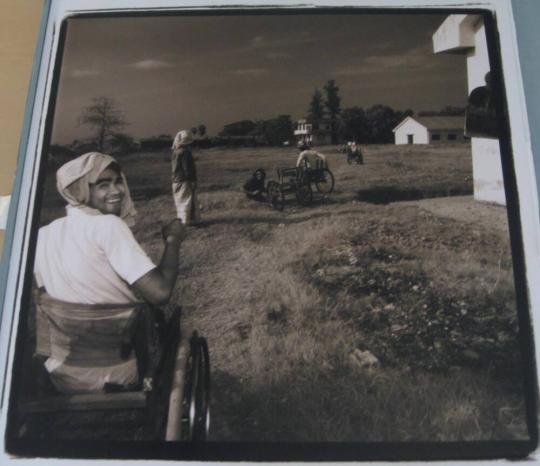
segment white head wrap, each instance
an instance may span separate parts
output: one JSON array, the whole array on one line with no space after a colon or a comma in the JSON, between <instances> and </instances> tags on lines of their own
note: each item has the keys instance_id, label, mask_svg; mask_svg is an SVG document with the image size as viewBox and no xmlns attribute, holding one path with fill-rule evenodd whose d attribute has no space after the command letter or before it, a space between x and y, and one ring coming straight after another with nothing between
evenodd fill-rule
<instances>
[{"instance_id":1,"label":"white head wrap","mask_svg":"<svg viewBox=\"0 0 540 466\"><path fill-rule=\"evenodd\" d=\"M63 165L56 173L57 185L57 189L61 196L67 201L70 206L80 209L89 214L94 215L102 214L97 210L89 206L90 196L90 185L96 182L100 174L112 163L117 163L115 159L108 155L97 152L91 152L80 156L73 160ZM132 201L126 179L121 171L121 175L124 185L124 197L122 201L120 216L129 226L134 226L136 211Z\"/></svg>"},{"instance_id":2,"label":"white head wrap","mask_svg":"<svg viewBox=\"0 0 540 466\"><path fill-rule=\"evenodd\" d=\"M173 142L172 147L173 150L177 150L182 146L190 144L193 142L191 134L191 131L185 130L180 130L176 135Z\"/></svg>"}]
</instances>

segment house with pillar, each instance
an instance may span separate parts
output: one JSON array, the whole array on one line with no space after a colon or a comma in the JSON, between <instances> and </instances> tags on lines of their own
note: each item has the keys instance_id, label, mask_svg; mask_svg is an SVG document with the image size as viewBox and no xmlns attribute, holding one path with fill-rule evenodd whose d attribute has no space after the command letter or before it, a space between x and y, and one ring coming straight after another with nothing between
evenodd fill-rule
<instances>
[{"instance_id":1,"label":"house with pillar","mask_svg":"<svg viewBox=\"0 0 540 466\"><path fill-rule=\"evenodd\" d=\"M482 16L476 15L455 15L448 16L432 36L434 53L444 53L461 54L465 57L467 65L468 93L481 86L485 86L485 76L490 70L486 35L484 22ZM474 187L474 199L481 201L491 202L506 205L499 144L499 139L493 138L472 136L471 141Z\"/></svg>"}]
</instances>

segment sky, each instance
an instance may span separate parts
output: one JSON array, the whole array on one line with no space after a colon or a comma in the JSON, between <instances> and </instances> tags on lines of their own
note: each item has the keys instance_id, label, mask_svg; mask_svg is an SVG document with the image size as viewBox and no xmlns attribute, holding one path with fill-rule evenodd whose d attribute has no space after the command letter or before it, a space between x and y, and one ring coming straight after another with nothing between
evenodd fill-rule
<instances>
[{"instance_id":1,"label":"sky","mask_svg":"<svg viewBox=\"0 0 540 466\"><path fill-rule=\"evenodd\" d=\"M187 16L76 18L69 20L62 61L52 137L52 143L66 144L91 134L90 128L79 124L79 116L95 97L105 96L113 99L129 124L123 131L138 139L165 134L174 135L178 130L205 124L210 135L216 135L225 124L245 119L264 119L288 113L294 120L304 118L315 88L321 89L329 79L334 79L340 90L342 108L357 106L365 108L375 104L386 104L397 110L438 110L447 105L465 106L467 97L465 56L432 53L432 35L445 19L444 15L392 14L314 14L288 15Z\"/></svg>"}]
</instances>

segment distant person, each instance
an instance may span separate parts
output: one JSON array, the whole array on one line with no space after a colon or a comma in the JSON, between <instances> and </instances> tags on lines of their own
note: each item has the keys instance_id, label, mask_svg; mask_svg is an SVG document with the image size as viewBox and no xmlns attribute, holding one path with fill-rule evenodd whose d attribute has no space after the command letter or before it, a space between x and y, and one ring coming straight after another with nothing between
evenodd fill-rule
<instances>
[{"instance_id":1,"label":"distant person","mask_svg":"<svg viewBox=\"0 0 540 466\"><path fill-rule=\"evenodd\" d=\"M314 170L323 168L327 168L327 164L326 157L321 153L317 151L310 149L309 145L305 141L301 140L298 144L298 148L299 154L296 164L297 167L309 170Z\"/></svg>"},{"instance_id":2,"label":"distant person","mask_svg":"<svg viewBox=\"0 0 540 466\"><path fill-rule=\"evenodd\" d=\"M128 312L142 299L154 305L162 305L168 301L174 288L178 272L179 248L185 234L185 227L176 219L163 229L164 250L158 267L153 263L135 239L129 227L135 223L135 211L124 174L114 157L91 151L63 165L56 173L58 193L67 201L67 215L41 228L38 234L34 270L37 287L53 299L51 309L57 308L59 313L80 312L79 307L94 306L96 311L110 315L115 312ZM135 357L110 356L108 360L95 367L71 361L68 348L62 358L49 356L45 366L55 387L66 394L103 390L106 384L130 385L137 381L138 375ZM87 329L89 320L81 319L81 328Z\"/></svg>"},{"instance_id":3,"label":"distant person","mask_svg":"<svg viewBox=\"0 0 540 466\"><path fill-rule=\"evenodd\" d=\"M252 175L250 179L244 184L243 189L246 195L250 199L260 201L266 201L266 191L265 182L266 174L264 169L258 167Z\"/></svg>"},{"instance_id":4,"label":"distant person","mask_svg":"<svg viewBox=\"0 0 540 466\"><path fill-rule=\"evenodd\" d=\"M176 135L172 147L172 190L177 212L177 216L184 225L191 225L199 220L199 215L196 192L197 184L197 177L196 168L193 156L189 146L192 142L191 132L187 130L181 130Z\"/></svg>"},{"instance_id":5,"label":"distant person","mask_svg":"<svg viewBox=\"0 0 540 466\"><path fill-rule=\"evenodd\" d=\"M354 160L357 164L362 164L364 163L363 159L363 155L358 144L357 145L356 141L352 141L347 147L347 159L350 165Z\"/></svg>"}]
</instances>

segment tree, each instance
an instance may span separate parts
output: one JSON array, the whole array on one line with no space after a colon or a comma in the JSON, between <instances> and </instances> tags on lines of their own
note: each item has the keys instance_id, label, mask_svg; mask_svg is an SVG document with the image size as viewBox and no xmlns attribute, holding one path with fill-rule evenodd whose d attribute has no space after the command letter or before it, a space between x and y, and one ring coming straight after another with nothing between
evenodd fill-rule
<instances>
[{"instance_id":1,"label":"tree","mask_svg":"<svg viewBox=\"0 0 540 466\"><path fill-rule=\"evenodd\" d=\"M253 121L249 120L244 120L236 122L225 125L219 135L224 137L239 136L244 136L249 135L256 129L256 125Z\"/></svg>"},{"instance_id":2,"label":"tree","mask_svg":"<svg viewBox=\"0 0 540 466\"><path fill-rule=\"evenodd\" d=\"M392 130L403 118L404 113L394 111L390 106L380 105L375 105L366 110L366 114L369 130L369 141L375 143L388 143L393 142L393 135Z\"/></svg>"},{"instance_id":3,"label":"tree","mask_svg":"<svg viewBox=\"0 0 540 466\"><path fill-rule=\"evenodd\" d=\"M318 124L324 117L324 109L323 98L322 94L319 89L316 88L313 94L309 107L307 117L308 122L312 124L314 129L318 129Z\"/></svg>"},{"instance_id":4,"label":"tree","mask_svg":"<svg viewBox=\"0 0 540 466\"><path fill-rule=\"evenodd\" d=\"M343 139L350 141L354 140L360 142L367 142L369 135L369 127L366 115L363 109L357 106L350 108L344 109L341 114L341 119L340 132Z\"/></svg>"},{"instance_id":5,"label":"tree","mask_svg":"<svg viewBox=\"0 0 540 466\"><path fill-rule=\"evenodd\" d=\"M94 142L95 142L99 151L103 151L107 139L115 133L115 131L123 128L128 124L125 119L122 111L118 109L115 102L112 98L103 96L92 99L92 105L85 108L79 118L79 124L87 125L95 129L96 134Z\"/></svg>"},{"instance_id":6,"label":"tree","mask_svg":"<svg viewBox=\"0 0 540 466\"><path fill-rule=\"evenodd\" d=\"M419 114L420 117L425 116L461 116L465 115L466 107L445 106L445 107L438 111L420 111Z\"/></svg>"},{"instance_id":7,"label":"tree","mask_svg":"<svg viewBox=\"0 0 540 466\"><path fill-rule=\"evenodd\" d=\"M323 89L324 89L326 97L324 102L330 121L332 142L333 144L337 143L338 129L338 118L340 114L341 110L340 106L341 100L339 93L339 87L336 85L334 80L328 80Z\"/></svg>"},{"instance_id":8,"label":"tree","mask_svg":"<svg viewBox=\"0 0 540 466\"><path fill-rule=\"evenodd\" d=\"M281 146L283 142L291 140L294 136L294 126L292 121L290 115L280 115L277 117L272 119L260 121L257 122L257 136L260 138L266 143L270 145L276 145Z\"/></svg>"},{"instance_id":9,"label":"tree","mask_svg":"<svg viewBox=\"0 0 540 466\"><path fill-rule=\"evenodd\" d=\"M199 124L198 127L198 131L199 135L201 138L205 137L207 130L206 126L203 124Z\"/></svg>"},{"instance_id":10,"label":"tree","mask_svg":"<svg viewBox=\"0 0 540 466\"><path fill-rule=\"evenodd\" d=\"M115 133L111 135L109 140L110 150L112 154L116 154L121 155L131 152L134 148L134 141L132 137L126 134L122 133Z\"/></svg>"}]
</instances>

